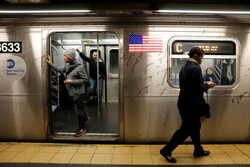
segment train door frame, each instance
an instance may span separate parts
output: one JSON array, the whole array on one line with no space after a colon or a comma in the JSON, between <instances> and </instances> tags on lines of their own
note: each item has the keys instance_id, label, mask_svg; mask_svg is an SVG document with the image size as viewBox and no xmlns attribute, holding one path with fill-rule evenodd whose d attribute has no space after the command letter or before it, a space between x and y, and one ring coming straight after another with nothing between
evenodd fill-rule
<instances>
[{"instance_id":1,"label":"train door frame","mask_svg":"<svg viewBox=\"0 0 250 167\"><path fill-rule=\"evenodd\" d=\"M52 141L55 140L74 140L66 136L67 137L60 135L55 135L52 128L53 128L52 124L51 115L50 103L48 99L47 100L48 106L47 104L48 109L46 109L48 112L48 123L49 121L48 128L48 139ZM113 136L102 136L102 138L101 139L97 139L96 136L92 138L93 137L86 137L83 140L106 141L116 141L119 139L121 139L120 136L123 136L121 131L120 131L122 126L120 125L124 122L120 119L124 116L118 116L118 126L117 124L118 131L117 135ZM49 49L50 47L50 36L55 33L63 33L63 32L67 33L71 33L72 31L65 31L57 30L53 30L49 33L48 34L48 30L43 30L43 35L45 36L46 40L44 40L45 44ZM124 109L120 107L120 96L118 96L118 115L122 114L121 109ZM119 76L118 78L118 92L123 89L120 88ZM119 46L121 41L119 40L118 46L115 47L118 48L119 57L121 50L120 52ZM77 32L88 33L88 31L77 30L79 31ZM116 32L112 32L112 33L116 34L118 39L119 39L119 37ZM47 72L46 78L47 81L49 77ZM49 97L49 94L50 93L46 92L46 96ZM47 57L47 53L50 53L51 52L47 50L46 55ZM49 90L49 86L47 85L48 88L45 90ZM82 140L83 139L79 139L79 138L75 140ZM111 31L103 31L105 32L109 32ZM119 62L118 66L119 68L120 63ZM74 33L75 31L75 30L73 31ZM49 70L49 69L50 68L46 69ZM49 82L48 80L47 83ZM119 92L118 94L120 94Z\"/></svg>"}]
</instances>

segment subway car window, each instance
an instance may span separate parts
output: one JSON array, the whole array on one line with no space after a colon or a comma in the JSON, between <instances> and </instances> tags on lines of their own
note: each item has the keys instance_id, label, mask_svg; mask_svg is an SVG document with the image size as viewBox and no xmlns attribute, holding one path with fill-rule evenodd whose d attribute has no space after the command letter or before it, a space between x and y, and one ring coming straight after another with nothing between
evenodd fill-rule
<instances>
[{"instance_id":1,"label":"subway car window","mask_svg":"<svg viewBox=\"0 0 250 167\"><path fill-rule=\"evenodd\" d=\"M111 49L110 52L110 59L109 63L110 71L109 71L111 75L117 75L118 73L118 49Z\"/></svg>"},{"instance_id":2,"label":"subway car window","mask_svg":"<svg viewBox=\"0 0 250 167\"><path fill-rule=\"evenodd\" d=\"M237 47L238 45L236 41L232 39L232 40L228 39L222 40L208 40L194 39L190 40L186 39L177 39L172 41L170 48L171 68L170 83L175 87L179 87L179 73L182 67L186 63L188 56L188 52L192 47L196 46L200 47L204 49L205 53L201 66L203 74L204 81L211 81L215 82L218 86L222 86L231 87L236 84L237 72Z\"/></svg>"},{"instance_id":3,"label":"subway car window","mask_svg":"<svg viewBox=\"0 0 250 167\"><path fill-rule=\"evenodd\" d=\"M118 76L118 50L111 50L110 52L106 52L110 47L114 47L118 48L118 38L116 34L112 32L55 32L50 35L50 56L53 64L49 70L49 98L51 114L52 130L51 130L54 136L64 136L81 137L75 139L83 139L87 136L100 136L100 141L103 138L118 135L118 77L111 81L106 75L107 72L106 67L112 69L112 73L114 73ZM77 82L84 78L81 71L85 71L88 79L80 93L72 94L70 86L65 83L65 80L76 80L72 82ZM53 68L53 65L64 70L58 72L58 68ZM72 60L72 62L65 61L65 57ZM84 95L79 98L75 96L80 94ZM73 92L77 91L76 87ZM81 70L74 72L80 68ZM83 134L79 129L82 130Z\"/></svg>"}]
</instances>

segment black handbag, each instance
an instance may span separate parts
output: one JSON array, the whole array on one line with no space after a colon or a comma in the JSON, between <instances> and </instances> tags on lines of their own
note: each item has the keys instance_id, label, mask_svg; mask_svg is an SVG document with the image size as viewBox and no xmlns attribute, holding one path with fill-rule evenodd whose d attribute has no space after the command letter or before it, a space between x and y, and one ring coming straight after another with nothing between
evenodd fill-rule
<instances>
[{"instance_id":1,"label":"black handbag","mask_svg":"<svg viewBox=\"0 0 250 167\"><path fill-rule=\"evenodd\" d=\"M199 114L200 112L200 117L206 116L204 117L209 118L211 117L210 108L209 104L207 103L205 103L201 106L200 110Z\"/></svg>"},{"instance_id":2,"label":"black handbag","mask_svg":"<svg viewBox=\"0 0 250 167\"><path fill-rule=\"evenodd\" d=\"M201 107L200 112L201 113L200 117L206 116L204 117L209 118L211 117L210 108L209 104L208 103L208 92L206 92L206 100L207 98L206 102L205 100Z\"/></svg>"},{"instance_id":3,"label":"black handbag","mask_svg":"<svg viewBox=\"0 0 250 167\"><path fill-rule=\"evenodd\" d=\"M195 109L195 113L197 117L204 117L209 118L211 117L210 108L209 104L207 103L205 99L199 99L201 100L196 100ZM208 100L208 94L207 96L207 102Z\"/></svg>"}]
</instances>

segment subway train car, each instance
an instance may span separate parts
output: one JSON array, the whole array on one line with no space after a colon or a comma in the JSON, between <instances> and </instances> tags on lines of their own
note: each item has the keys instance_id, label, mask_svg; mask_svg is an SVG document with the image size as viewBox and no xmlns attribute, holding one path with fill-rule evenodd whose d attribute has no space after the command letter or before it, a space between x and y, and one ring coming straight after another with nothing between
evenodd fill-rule
<instances>
[{"instance_id":1,"label":"subway train car","mask_svg":"<svg viewBox=\"0 0 250 167\"><path fill-rule=\"evenodd\" d=\"M177 11L171 10L178 6L172 5L168 11L138 10L112 10L106 11L97 9L92 11L75 11L76 7L69 12L58 13L50 12L44 12L39 9L21 13L20 9L10 14L1 6L0 33L0 76L1 80L0 95L0 141L39 141L50 142L59 141L63 142L76 141L110 142L127 143L166 143L181 123L177 107L177 101L179 93L179 71L186 61L188 57L187 53L192 46L199 46L205 50L205 55L201 66L204 76L208 66L212 68L218 84L204 95L211 107L211 118L202 122L201 137L202 142L217 143L250 143L250 112L249 108L250 98L250 13L239 7L235 12L224 11L225 7L208 13L202 6L198 6L199 11L193 10ZM63 51L70 48L78 49L90 58L95 50L105 65L106 78L103 83L103 98L94 102L89 100L90 95L87 87L84 99L89 120L86 133L79 137L75 137L74 133L77 127L77 118L63 82L65 76L52 70L47 64L46 59L49 54L54 64L58 66L64 66ZM76 51L76 61L80 62L89 74L89 63L82 60ZM210 9L215 6L204 6Z\"/></svg>"}]
</instances>

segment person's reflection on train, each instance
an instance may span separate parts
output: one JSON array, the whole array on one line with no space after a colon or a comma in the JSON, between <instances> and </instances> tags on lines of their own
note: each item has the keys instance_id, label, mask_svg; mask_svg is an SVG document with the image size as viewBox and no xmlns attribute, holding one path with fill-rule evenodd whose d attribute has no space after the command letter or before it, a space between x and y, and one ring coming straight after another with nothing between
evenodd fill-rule
<instances>
[{"instance_id":1,"label":"person's reflection on train","mask_svg":"<svg viewBox=\"0 0 250 167\"><path fill-rule=\"evenodd\" d=\"M235 61L232 59L226 59L224 60L223 60L222 64L221 81L221 85L232 85L235 81Z\"/></svg>"},{"instance_id":2,"label":"person's reflection on train","mask_svg":"<svg viewBox=\"0 0 250 167\"><path fill-rule=\"evenodd\" d=\"M103 61L100 57L100 55L99 54L99 59L98 61L98 56L96 51L92 53L92 57L90 58L85 55L77 49L76 48L77 53L78 51L81 58L89 63L89 78L90 83L89 92L89 103L100 101L98 102L102 102L103 88L103 81L105 80L106 74L105 65ZM97 77L97 62L99 62L99 74ZM99 90L97 90L97 78L99 81ZM99 97L99 99L96 98Z\"/></svg>"},{"instance_id":3,"label":"person's reflection on train","mask_svg":"<svg viewBox=\"0 0 250 167\"><path fill-rule=\"evenodd\" d=\"M206 72L204 76L204 81L206 82L207 81L211 81L215 83L217 85L219 85L220 84L214 73L212 68L210 67L209 66L206 70Z\"/></svg>"},{"instance_id":4,"label":"person's reflection on train","mask_svg":"<svg viewBox=\"0 0 250 167\"><path fill-rule=\"evenodd\" d=\"M47 61L47 62L50 66L52 68L56 71L66 76L65 77L64 83L66 86L69 96L71 97L74 104L74 110L76 111L78 118L78 127L76 131L75 130L75 135L76 137L80 136L84 133L86 132L86 124L89 118L86 113L85 109L84 102L85 84L88 83L88 76L84 66L76 61L75 58L76 53L74 49L67 49L67 50L63 52L65 64L63 67L58 67L53 64L51 60L51 58L48 54Z\"/></svg>"},{"instance_id":5,"label":"person's reflection on train","mask_svg":"<svg viewBox=\"0 0 250 167\"><path fill-rule=\"evenodd\" d=\"M206 103L204 98L203 93L216 85L212 81L204 82L200 65L202 61L204 54L204 50L198 47L194 47L188 52L189 58L186 63L182 68L179 74L180 81L179 86L180 84L180 91L177 104L181 118L182 122L180 128L174 133L169 142L169 143L160 150L160 153L168 162L175 163L176 159L172 157L172 153L176 148L180 144L183 142L190 136L194 145L194 149L193 156L196 157L206 156L210 154L210 152L203 149L200 142L201 117L205 116L209 118L209 114L201 111L201 105Z\"/></svg>"}]
</instances>

